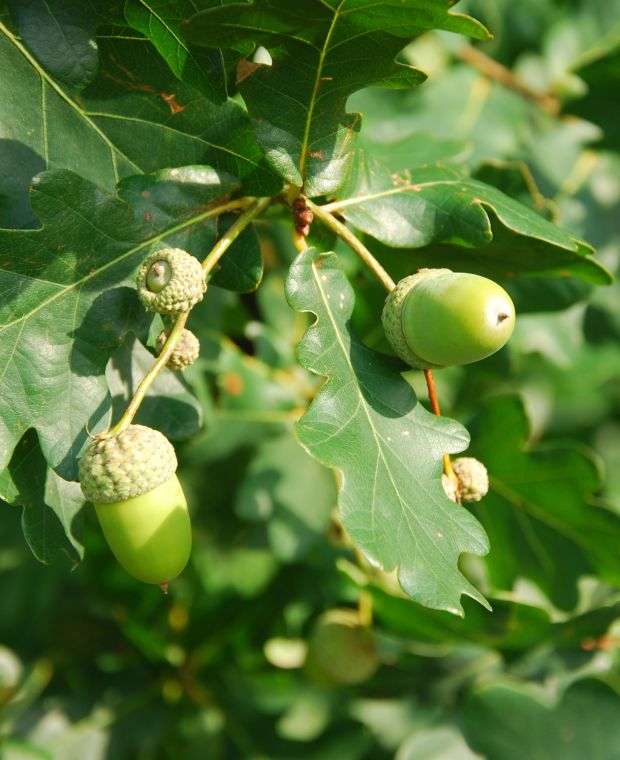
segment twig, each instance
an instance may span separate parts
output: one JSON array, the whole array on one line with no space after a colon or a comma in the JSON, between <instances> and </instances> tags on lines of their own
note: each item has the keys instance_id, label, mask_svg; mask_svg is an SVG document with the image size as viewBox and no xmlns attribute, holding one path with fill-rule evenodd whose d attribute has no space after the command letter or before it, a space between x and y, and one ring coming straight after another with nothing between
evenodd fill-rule
<instances>
[{"instance_id":1,"label":"twig","mask_svg":"<svg viewBox=\"0 0 620 760\"><path fill-rule=\"evenodd\" d=\"M353 250L358 254L364 263L373 273L389 293L397 286L390 276L363 243L343 224L334 217L331 213L324 211L321 207L308 200L307 205L312 211L315 217L325 224L329 228Z\"/></svg>"},{"instance_id":2,"label":"twig","mask_svg":"<svg viewBox=\"0 0 620 760\"><path fill-rule=\"evenodd\" d=\"M560 112L561 104L558 98L545 93L537 93L518 80L510 69L499 63L471 45L466 45L459 49L457 55L466 63L470 65L492 80L517 93L527 100L535 103L554 117Z\"/></svg>"}]
</instances>

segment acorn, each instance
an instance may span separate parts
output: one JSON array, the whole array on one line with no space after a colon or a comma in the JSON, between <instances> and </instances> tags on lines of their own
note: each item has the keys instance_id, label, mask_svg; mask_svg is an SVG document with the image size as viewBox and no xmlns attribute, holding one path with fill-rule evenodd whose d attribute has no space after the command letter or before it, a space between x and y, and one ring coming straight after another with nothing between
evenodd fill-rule
<instances>
[{"instance_id":1,"label":"acorn","mask_svg":"<svg viewBox=\"0 0 620 760\"><path fill-rule=\"evenodd\" d=\"M495 282L479 275L453 272L448 269L421 269L418 273L402 279L387 297L382 314L382 321L386 336L396 355L412 367L418 369L432 369L478 361L498 351L509 339L514 328L515 318L514 306L507 292Z\"/></svg>"},{"instance_id":2,"label":"acorn","mask_svg":"<svg viewBox=\"0 0 620 760\"><path fill-rule=\"evenodd\" d=\"M143 263L138 272L137 279L137 290L140 301L149 310L157 313L175 316L188 310L202 300L207 287L203 270L200 261L189 253L177 248L166 248L152 253Z\"/></svg>"},{"instance_id":3,"label":"acorn","mask_svg":"<svg viewBox=\"0 0 620 760\"><path fill-rule=\"evenodd\" d=\"M184 371L196 361L200 352L200 343L197 337L189 329L184 329L181 334L179 340L166 365L171 371ZM170 334L171 330L167 328L160 333L156 341L156 348L158 355L162 352L164 346Z\"/></svg>"},{"instance_id":4,"label":"acorn","mask_svg":"<svg viewBox=\"0 0 620 760\"><path fill-rule=\"evenodd\" d=\"M487 469L483 463L472 457L460 457L452 461L452 466L458 481L458 492L462 502L478 502L488 493L489 487L489 481Z\"/></svg>"},{"instance_id":5,"label":"acorn","mask_svg":"<svg viewBox=\"0 0 620 760\"><path fill-rule=\"evenodd\" d=\"M114 436L94 438L88 446L79 461L80 483L85 498L93 504L105 537L115 557L128 573L144 583L158 584L164 587L183 570L189 558L191 547L191 528L187 503L181 486L176 475L177 459L172 445L162 433L142 425L131 425Z\"/></svg>"},{"instance_id":6,"label":"acorn","mask_svg":"<svg viewBox=\"0 0 620 760\"><path fill-rule=\"evenodd\" d=\"M379 666L379 655L374 633L367 627L362 625L357 611L349 609L333 609L320 616L310 634L304 670L307 677L316 684L325 686L348 685L359 684L372 676Z\"/></svg>"}]
</instances>

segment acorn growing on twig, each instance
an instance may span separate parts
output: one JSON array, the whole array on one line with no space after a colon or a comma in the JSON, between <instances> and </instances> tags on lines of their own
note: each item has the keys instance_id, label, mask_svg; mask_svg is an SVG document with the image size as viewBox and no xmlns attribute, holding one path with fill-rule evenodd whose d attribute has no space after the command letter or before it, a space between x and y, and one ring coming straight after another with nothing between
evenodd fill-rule
<instances>
[{"instance_id":1,"label":"acorn growing on twig","mask_svg":"<svg viewBox=\"0 0 620 760\"><path fill-rule=\"evenodd\" d=\"M144 262L138 271L137 280L137 288L139 299L148 310L158 313L175 316L190 309L203 298L206 288L205 276L200 261L189 253L177 248L167 248L153 252Z\"/></svg>"}]
</instances>

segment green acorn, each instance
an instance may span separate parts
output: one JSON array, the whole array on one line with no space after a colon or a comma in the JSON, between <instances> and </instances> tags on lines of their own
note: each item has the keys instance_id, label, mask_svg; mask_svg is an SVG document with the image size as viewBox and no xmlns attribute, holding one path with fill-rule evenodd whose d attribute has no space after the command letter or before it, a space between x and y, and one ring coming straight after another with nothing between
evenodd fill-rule
<instances>
[{"instance_id":1,"label":"green acorn","mask_svg":"<svg viewBox=\"0 0 620 760\"><path fill-rule=\"evenodd\" d=\"M187 564L191 548L191 529L186 500L176 474L177 460L173 447L164 435L153 429L140 425L132 425L114 436L95 438L86 449L79 462L81 488L87 500L93 503L106 540L119 563L132 575L143 582L164 585L178 575Z\"/></svg>"},{"instance_id":2,"label":"green acorn","mask_svg":"<svg viewBox=\"0 0 620 760\"><path fill-rule=\"evenodd\" d=\"M458 492L463 502L478 502L488 493L489 487L489 482L488 473L485 465L475 458L469 457L461 457L453 460L452 465L458 481Z\"/></svg>"},{"instance_id":3,"label":"green acorn","mask_svg":"<svg viewBox=\"0 0 620 760\"><path fill-rule=\"evenodd\" d=\"M184 329L175 348L172 353L166 365L171 371L183 371L193 364L197 360L200 350L200 343L197 337L190 330ZM160 333L156 341L156 348L158 355L161 353L171 331L169 327Z\"/></svg>"},{"instance_id":4,"label":"green acorn","mask_svg":"<svg viewBox=\"0 0 620 760\"><path fill-rule=\"evenodd\" d=\"M414 369L430 369L479 361L500 349L509 339L514 327L515 313L512 301L504 289L487 278L467 273L455 273L448 269L421 269L418 273L402 279L387 297L382 315L382 320L386 336L395 353Z\"/></svg>"},{"instance_id":5,"label":"green acorn","mask_svg":"<svg viewBox=\"0 0 620 760\"><path fill-rule=\"evenodd\" d=\"M162 314L177 315L188 310L201 301L206 290L204 273L198 259L181 249L169 248L153 252L143 263L137 275L137 289L140 300L148 310Z\"/></svg>"},{"instance_id":6,"label":"green acorn","mask_svg":"<svg viewBox=\"0 0 620 760\"><path fill-rule=\"evenodd\" d=\"M308 678L319 685L328 686L358 684L370 678L379 667L379 656L375 637L371 630L361 624L358 613L350 609L333 609L320 616L310 634L304 670Z\"/></svg>"}]
</instances>

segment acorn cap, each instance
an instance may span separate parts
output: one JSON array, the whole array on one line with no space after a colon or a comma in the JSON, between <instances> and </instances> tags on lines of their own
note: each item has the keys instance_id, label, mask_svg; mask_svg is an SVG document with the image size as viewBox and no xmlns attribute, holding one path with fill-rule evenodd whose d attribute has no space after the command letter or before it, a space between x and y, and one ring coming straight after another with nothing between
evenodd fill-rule
<instances>
[{"instance_id":1,"label":"acorn cap","mask_svg":"<svg viewBox=\"0 0 620 760\"><path fill-rule=\"evenodd\" d=\"M488 493L489 487L489 480L486 466L476 459L471 457L461 457L453 460L452 465L458 481L458 492L463 502L475 502L479 501Z\"/></svg>"},{"instance_id":2,"label":"acorn cap","mask_svg":"<svg viewBox=\"0 0 620 760\"><path fill-rule=\"evenodd\" d=\"M138 272L137 279L137 288L139 299L148 310L161 314L176 315L188 310L202 299L206 290L205 278L200 261L189 253L177 248L168 248L153 252L143 263Z\"/></svg>"},{"instance_id":3,"label":"acorn cap","mask_svg":"<svg viewBox=\"0 0 620 760\"><path fill-rule=\"evenodd\" d=\"M381 317L385 334L393 350L398 357L415 369L431 369L440 368L444 365L433 364L423 359L411 350L405 338L402 326L403 302L412 289L422 280L442 274L451 273L449 269L445 268L431 269L420 269L417 273L401 279L387 297L385 303Z\"/></svg>"},{"instance_id":4,"label":"acorn cap","mask_svg":"<svg viewBox=\"0 0 620 760\"><path fill-rule=\"evenodd\" d=\"M79 462L80 485L86 499L94 504L102 504L113 503L144 494L165 482L174 474L177 468L177 459L173 446L163 434L158 431L142 425L132 425L115 436L94 439L85 450Z\"/></svg>"},{"instance_id":5,"label":"acorn cap","mask_svg":"<svg viewBox=\"0 0 620 760\"><path fill-rule=\"evenodd\" d=\"M200 351L200 343L197 337L190 330L184 329L175 348L172 353L166 365L171 371L183 371L193 364L198 358ZM170 334L171 330L168 328L160 333L156 341L156 348L158 355L162 352L164 345Z\"/></svg>"}]
</instances>

